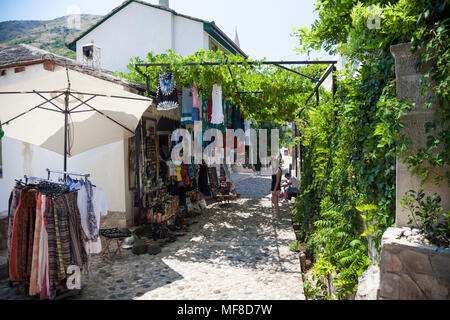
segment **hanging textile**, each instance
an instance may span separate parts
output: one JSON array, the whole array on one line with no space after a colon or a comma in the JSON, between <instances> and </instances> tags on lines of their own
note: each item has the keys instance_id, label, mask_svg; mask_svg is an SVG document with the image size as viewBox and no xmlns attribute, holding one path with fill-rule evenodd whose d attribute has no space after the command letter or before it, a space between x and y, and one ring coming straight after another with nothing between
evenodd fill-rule
<instances>
[{"instance_id":1,"label":"hanging textile","mask_svg":"<svg viewBox=\"0 0 450 320\"><path fill-rule=\"evenodd\" d=\"M101 241L98 238L98 232L100 225L100 216L103 216L107 215L108 211L105 194L101 188L92 186L92 192L91 197L89 197L87 184L85 182L84 185L78 192L77 197L77 206L79 211L82 229L87 238L84 244L85 249L88 255L93 254L100 253L102 249ZM93 213L95 217L96 225L94 229L90 226L89 217ZM91 233L91 230L97 230L97 233ZM88 204L91 203L92 207Z\"/></svg>"},{"instance_id":2,"label":"hanging textile","mask_svg":"<svg viewBox=\"0 0 450 320\"><path fill-rule=\"evenodd\" d=\"M201 98L198 93L198 89L195 85L192 90L193 101L192 116L192 122L199 121L200 121L200 111L201 101L200 103Z\"/></svg>"},{"instance_id":3,"label":"hanging textile","mask_svg":"<svg viewBox=\"0 0 450 320\"><path fill-rule=\"evenodd\" d=\"M89 180L85 179L87 180L83 182L83 186L86 190L87 194L87 218L88 226L89 234L88 232L89 238L89 240L96 242L99 234L99 232L97 224L97 219L95 215L93 201L93 187Z\"/></svg>"},{"instance_id":4,"label":"hanging textile","mask_svg":"<svg viewBox=\"0 0 450 320\"><path fill-rule=\"evenodd\" d=\"M19 202L15 214L13 224L13 229L11 239L11 243L9 263L9 275L11 281L21 281L28 282L31 273L32 255L32 251L27 249L32 248L34 239L34 219L36 212L36 203L35 199L36 195L36 191L32 190L21 190Z\"/></svg>"},{"instance_id":5,"label":"hanging textile","mask_svg":"<svg viewBox=\"0 0 450 320\"><path fill-rule=\"evenodd\" d=\"M181 182L182 181L181 168L182 167L177 167L176 170L176 180L177 182Z\"/></svg>"},{"instance_id":6,"label":"hanging textile","mask_svg":"<svg viewBox=\"0 0 450 320\"><path fill-rule=\"evenodd\" d=\"M241 129L241 119L240 110L240 106L233 106L232 109L233 127L234 131L235 130Z\"/></svg>"},{"instance_id":7,"label":"hanging textile","mask_svg":"<svg viewBox=\"0 0 450 320\"><path fill-rule=\"evenodd\" d=\"M191 88L187 88L183 87L182 90L182 106L181 121L181 125L185 125L192 124L193 104L193 89Z\"/></svg>"},{"instance_id":8,"label":"hanging textile","mask_svg":"<svg viewBox=\"0 0 450 320\"><path fill-rule=\"evenodd\" d=\"M190 181L189 170L189 168L187 164L183 163L181 166L181 173L182 181L182 185L185 186L189 185Z\"/></svg>"},{"instance_id":9,"label":"hanging textile","mask_svg":"<svg viewBox=\"0 0 450 320\"><path fill-rule=\"evenodd\" d=\"M12 190L8 204L8 213L9 279L14 282L23 282L30 297L40 293L40 299L53 299L61 290L66 288L67 270L70 265L77 265L82 271L87 264L88 260L85 248L85 239L81 216L78 207L78 190L69 191L79 182L68 178L69 184L61 184L46 180L37 184L32 184L17 182L16 187ZM94 211L98 210L98 200L104 196L97 187L93 186L92 198ZM89 235L87 207L87 195L86 194L84 224ZM99 216L96 223L99 223ZM82 188L86 192L86 188Z\"/></svg>"},{"instance_id":10,"label":"hanging textile","mask_svg":"<svg viewBox=\"0 0 450 320\"><path fill-rule=\"evenodd\" d=\"M199 188L199 191L205 195L209 195L210 193L208 182L208 168L204 161L200 166L199 175L199 180L198 184Z\"/></svg>"},{"instance_id":11,"label":"hanging textile","mask_svg":"<svg viewBox=\"0 0 450 320\"><path fill-rule=\"evenodd\" d=\"M20 197L20 192L22 192L18 189L14 188L11 192L9 202L8 209L9 207L8 214L8 236L7 243L8 257L10 257L11 240L13 229L13 223L17 206L18 206Z\"/></svg>"},{"instance_id":12,"label":"hanging textile","mask_svg":"<svg viewBox=\"0 0 450 320\"><path fill-rule=\"evenodd\" d=\"M220 130L224 135L226 133L226 129L225 120L218 124L209 123L208 128L211 129L216 129ZM225 107L224 99L222 99L222 109L226 108ZM225 114L224 110L222 110L222 114L225 119Z\"/></svg>"},{"instance_id":13,"label":"hanging textile","mask_svg":"<svg viewBox=\"0 0 450 320\"><path fill-rule=\"evenodd\" d=\"M232 127L232 118L231 107L230 100L228 99L226 99L225 106L225 124L228 129L231 129Z\"/></svg>"},{"instance_id":14,"label":"hanging textile","mask_svg":"<svg viewBox=\"0 0 450 320\"><path fill-rule=\"evenodd\" d=\"M156 101L157 106L157 110L168 110L176 108L179 106L178 101L178 96L175 83L174 74L172 73L159 73L159 81L157 94Z\"/></svg>"},{"instance_id":15,"label":"hanging textile","mask_svg":"<svg viewBox=\"0 0 450 320\"><path fill-rule=\"evenodd\" d=\"M211 122L212 118L212 100L213 99L209 98L207 100L207 118L208 122Z\"/></svg>"},{"instance_id":16,"label":"hanging textile","mask_svg":"<svg viewBox=\"0 0 450 320\"><path fill-rule=\"evenodd\" d=\"M35 227L34 234L34 238L32 254L32 263L30 281L29 291L29 295L32 296L36 294L40 291L40 284L38 280L39 264L39 247L41 243L40 239L41 235L42 221L42 214L43 196L45 201L45 196L39 193L37 198L36 215Z\"/></svg>"},{"instance_id":17,"label":"hanging textile","mask_svg":"<svg viewBox=\"0 0 450 320\"><path fill-rule=\"evenodd\" d=\"M42 223L40 233L41 233L40 240L39 248L38 271L38 284L40 287L41 299L46 299L50 297L49 282L48 245L47 220L48 213L50 204L50 198L46 196L42 196L42 206L41 210L42 216Z\"/></svg>"},{"instance_id":18,"label":"hanging textile","mask_svg":"<svg viewBox=\"0 0 450 320\"><path fill-rule=\"evenodd\" d=\"M250 146L250 134L251 124L251 120L245 120L245 144L246 146Z\"/></svg>"},{"instance_id":19,"label":"hanging textile","mask_svg":"<svg viewBox=\"0 0 450 320\"><path fill-rule=\"evenodd\" d=\"M203 94L202 97L202 127L201 144L203 149L205 146L205 140L204 142L205 131L207 130L208 126L208 117L209 101L207 95Z\"/></svg>"},{"instance_id":20,"label":"hanging textile","mask_svg":"<svg viewBox=\"0 0 450 320\"><path fill-rule=\"evenodd\" d=\"M224 120L223 106L222 101L222 89L220 85L215 84L213 85L212 94L212 110L211 123L214 124L222 124Z\"/></svg>"}]
</instances>

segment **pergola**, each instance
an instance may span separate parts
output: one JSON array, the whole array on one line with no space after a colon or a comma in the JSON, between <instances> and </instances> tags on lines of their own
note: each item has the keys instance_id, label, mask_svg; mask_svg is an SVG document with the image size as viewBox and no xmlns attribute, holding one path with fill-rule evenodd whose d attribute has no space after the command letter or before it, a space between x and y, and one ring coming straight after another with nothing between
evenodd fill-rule
<instances>
[{"instance_id":1,"label":"pergola","mask_svg":"<svg viewBox=\"0 0 450 320\"><path fill-rule=\"evenodd\" d=\"M258 64L275 66L311 80L315 85L313 91L307 99L304 107L299 111L298 116L300 118L303 111L304 111L312 97L315 95L316 105L318 105L320 100L319 88L329 75L332 74L332 87L333 99L335 92L335 82L334 71L336 71L335 64L338 62L335 60L325 60L321 61L265 61L256 63L249 61L245 62L246 64L253 65ZM318 64L324 64L329 65L325 72L324 72L320 78L314 78L285 66L288 65L316 65ZM150 94L149 80L150 82L149 76L139 70L139 67L144 67L147 69L157 67L170 67L171 63L143 63L139 64L135 64L135 70L146 79L147 91ZM303 148L300 143L300 149L296 144L293 158L293 162L295 165L296 176L298 176L302 170ZM205 62L201 63L185 63L181 66L194 66L198 65L205 66L210 66L227 65L231 76L233 76L230 66L225 62ZM294 137L301 136L294 121L293 124L293 133ZM254 92L237 92L242 94L251 93L261 93L259 90ZM300 171L297 165L297 158L300 158ZM242 62L237 62L232 65L240 65L245 64Z\"/></svg>"}]
</instances>

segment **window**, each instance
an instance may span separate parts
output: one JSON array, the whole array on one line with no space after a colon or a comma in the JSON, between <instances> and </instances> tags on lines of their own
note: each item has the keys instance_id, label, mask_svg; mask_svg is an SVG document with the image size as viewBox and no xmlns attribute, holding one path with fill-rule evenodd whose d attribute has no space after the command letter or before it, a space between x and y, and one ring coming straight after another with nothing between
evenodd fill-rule
<instances>
[{"instance_id":1,"label":"window","mask_svg":"<svg viewBox=\"0 0 450 320\"><path fill-rule=\"evenodd\" d=\"M228 54L230 54L229 50L226 49L216 41L213 38L209 37L209 50L216 52L218 50L222 51L223 52L227 55Z\"/></svg>"}]
</instances>

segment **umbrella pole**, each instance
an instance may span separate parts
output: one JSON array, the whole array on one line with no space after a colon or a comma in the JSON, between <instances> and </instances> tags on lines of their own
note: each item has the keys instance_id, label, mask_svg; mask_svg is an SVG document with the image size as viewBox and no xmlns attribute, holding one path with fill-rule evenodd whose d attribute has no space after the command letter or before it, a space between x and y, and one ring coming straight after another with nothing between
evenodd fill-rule
<instances>
[{"instance_id":1,"label":"umbrella pole","mask_svg":"<svg viewBox=\"0 0 450 320\"><path fill-rule=\"evenodd\" d=\"M67 171L67 142L68 136L67 138L68 124L68 115L69 93L67 90L65 93L65 109L64 113L65 117L64 134L64 172L68 172ZM64 173L64 182L66 182L67 175Z\"/></svg>"}]
</instances>

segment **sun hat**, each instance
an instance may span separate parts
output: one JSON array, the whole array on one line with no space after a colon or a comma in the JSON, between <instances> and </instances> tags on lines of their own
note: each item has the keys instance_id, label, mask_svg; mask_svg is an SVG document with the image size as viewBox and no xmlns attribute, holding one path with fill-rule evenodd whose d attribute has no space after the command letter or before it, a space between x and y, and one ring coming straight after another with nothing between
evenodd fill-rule
<instances>
[{"instance_id":1,"label":"sun hat","mask_svg":"<svg viewBox=\"0 0 450 320\"><path fill-rule=\"evenodd\" d=\"M122 246L123 249L129 249L133 248L133 245L135 241L135 238L131 236L132 237L125 238L124 243Z\"/></svg>"}]
</instances>

